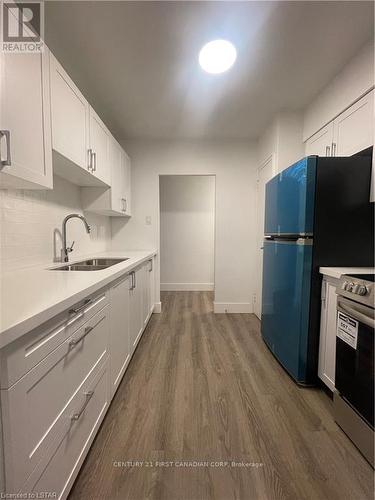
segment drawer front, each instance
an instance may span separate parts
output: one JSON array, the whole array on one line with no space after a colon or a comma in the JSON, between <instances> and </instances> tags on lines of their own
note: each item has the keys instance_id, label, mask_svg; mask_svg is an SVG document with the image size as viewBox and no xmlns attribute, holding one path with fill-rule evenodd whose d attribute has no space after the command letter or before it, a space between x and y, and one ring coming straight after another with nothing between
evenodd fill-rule
<instances>
[{"instance_id":1,"label":"drawer front","mask_svg":"<svg viewBox=\"0 0 375 500\"><path fill-rule=\"evenodd\" d=\"M8 388L12 385L47 356L87 321L108 303L108 292L102 291L78 303L78 304L67 310L27 334L23 336L0 351L0 365L1 373L0 380L1 388Z\"/></svg>"},{"instance_id":2,"label":"drawer front","mask_svg":"<svg viewBox=\"0 0 375 500\"><path fill-rule=\"evenodd\" d=\"M33 369L22 378L8 390L2 390L2 406L6 416L3 421L4 429L5 447L7 454L5 463L6 479L6 484L11 485L12 491L16 490L25 480L41 460L48 455L48 451L60 430L62 416L70 402L86 379L95 368L108 354L109 328L108 305L94 316Z\"/></svg>"},{"instance_id":3,"label":"drawer front","mask_svg":"<svg viewBox=\"0 0 375 500\"><path fill-rule=\"evenodd\" d=\"M59 440L51 451L48 462L43 464L35 469L22 489L23 493L36 493L47 492L56 493L56 498L66 498L105 414L108 408L110 399L109 368L108 358L105 359L81 388L65 412L64 424Z\"/></svg>"}]
</instances>

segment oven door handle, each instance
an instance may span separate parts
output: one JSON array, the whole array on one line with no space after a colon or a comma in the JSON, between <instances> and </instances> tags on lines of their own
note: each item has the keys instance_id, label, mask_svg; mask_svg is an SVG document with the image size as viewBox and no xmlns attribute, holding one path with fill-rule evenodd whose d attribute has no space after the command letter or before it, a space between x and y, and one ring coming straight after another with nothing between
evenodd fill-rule
<instances>
[{"instance_id":1,"label":"oven door handle","mask_svg":"<svg viewBox=\"0 0 375 500\"><path fill-rule=\"evenodd\" d=\"M350 315L352 318L374 329L375 325L375 319L357 310L353 307L349 306L345 304L339 299L337 303L338 307L339 310Z\"/></svg>"}]
</instances>

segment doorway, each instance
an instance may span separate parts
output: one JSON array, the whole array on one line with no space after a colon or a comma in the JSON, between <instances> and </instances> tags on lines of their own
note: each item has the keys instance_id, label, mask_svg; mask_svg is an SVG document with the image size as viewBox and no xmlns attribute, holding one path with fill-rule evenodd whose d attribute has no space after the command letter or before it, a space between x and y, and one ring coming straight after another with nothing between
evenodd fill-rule
<instances>
[{"instance_id":1,"label":"doorway","mask_svg":"<svg viewBox=\"0 0 375 500\"><path fill-rule=\"evenodd\" d=\"M160 285L161 291L214 291L215 222L215 175L159 175L160 208Z\"/></svg>"},{"instance_id":2,"label":"doorway","mask_svg":"<svg viewBox=\"0 0 375 500\"><path fill-rule=\"evenodd\" d=\"M256 265L256 294L255 298L254 311L257 317L261 320L262 300L262 282L263 260L263 247L264 231L265 209L265 185L275 174L275 159L273 154L266 161L261 164L258 170L257 187L257 234L256 241L257 245L256 254L257 258Z\"/></svg>"}]
</instances>

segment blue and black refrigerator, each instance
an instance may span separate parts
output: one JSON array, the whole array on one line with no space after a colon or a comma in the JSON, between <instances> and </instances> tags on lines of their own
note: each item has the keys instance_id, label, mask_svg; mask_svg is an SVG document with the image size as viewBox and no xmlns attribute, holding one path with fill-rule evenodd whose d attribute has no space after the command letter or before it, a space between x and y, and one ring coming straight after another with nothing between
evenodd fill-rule
<instances>
[{"instance_id":1,"label":"blue and black refrigerator","mask_svg":"<svg viewBox=\"0 0 375 500\"><path fill-rule=\"evenodd\" d=\"M317 373L319 342L321 283L320 266L374 266L374 206L370 203L371 155L341 158L306 157L280 173L266 184L265 225L264 241L261 331L263 339L277 359L298 384L311 385L317 383Z\"/></svg>"}]
</instances>

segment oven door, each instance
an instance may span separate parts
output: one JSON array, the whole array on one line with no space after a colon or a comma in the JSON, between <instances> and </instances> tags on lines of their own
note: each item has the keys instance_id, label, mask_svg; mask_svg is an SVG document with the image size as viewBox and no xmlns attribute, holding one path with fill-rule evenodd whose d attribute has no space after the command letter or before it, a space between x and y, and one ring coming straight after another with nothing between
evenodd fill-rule
<instances>
[{"instance_id":1,"label":"oven door","mask_svg":"<svg viewBox=\"0 0 375 500\"><path fill-rule=\"evenodd\" d=\"M337 310L336 358L336 366L335 385L341 396L373 427L374 421L374 310L338 295Z\"/></svg>"}]
</instances>

